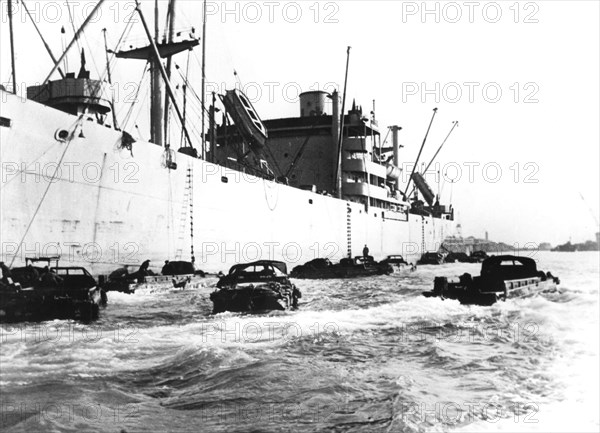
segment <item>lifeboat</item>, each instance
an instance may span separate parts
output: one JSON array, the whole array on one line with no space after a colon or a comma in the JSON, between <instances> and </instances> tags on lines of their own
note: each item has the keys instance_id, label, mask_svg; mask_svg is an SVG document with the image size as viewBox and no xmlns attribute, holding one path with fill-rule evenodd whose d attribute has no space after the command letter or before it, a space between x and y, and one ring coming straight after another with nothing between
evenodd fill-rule
<instances>
[{"instance_id":1,"label":"lifeboat","mask_svg":"<svg viewBox=\"0 0 600 433\"><path fill-rule=\"evenodd\" d=\"M248 141L253 151L258 151L264 147L268 138L268 134L266 128L248 98L238 89L226 91L226 94L220 97L228 113L232 117L234 122L239 129L245 140Z\"/></svg>"}]
</instances>

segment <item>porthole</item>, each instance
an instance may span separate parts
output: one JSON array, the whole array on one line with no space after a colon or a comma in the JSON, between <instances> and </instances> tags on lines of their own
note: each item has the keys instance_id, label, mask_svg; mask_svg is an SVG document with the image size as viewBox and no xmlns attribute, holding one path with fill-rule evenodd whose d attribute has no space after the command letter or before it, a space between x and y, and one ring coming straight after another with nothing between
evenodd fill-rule
<instances>
[{"instance_id":1,"label":"porthole","mask_svg":"<svg viewBox=\"0 0 600 433\"><path fill-rule=\"evenodd\" d=\"M55 134L55 138L57 141L64 142L68 139L69 135L69 134L68 130L62 129L58 129Z\"/></svg>"}]
</instances>

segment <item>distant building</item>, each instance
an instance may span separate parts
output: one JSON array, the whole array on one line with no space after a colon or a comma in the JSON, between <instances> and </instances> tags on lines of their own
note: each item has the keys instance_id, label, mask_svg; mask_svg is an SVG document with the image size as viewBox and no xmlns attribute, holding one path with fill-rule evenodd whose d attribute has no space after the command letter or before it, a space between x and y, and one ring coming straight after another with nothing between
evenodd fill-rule
<instances>
[{"instance_id":1,"label":"distant building","mask_svg":"<svg viewBox=\"0 0 600 433\"><path fill-rule=\"evenodd\" d=\"M550 243L546 242L543 242L539 244L538 249L541 251L548 251L552 249L552 245Z\"/></svg>"}]
</instances>

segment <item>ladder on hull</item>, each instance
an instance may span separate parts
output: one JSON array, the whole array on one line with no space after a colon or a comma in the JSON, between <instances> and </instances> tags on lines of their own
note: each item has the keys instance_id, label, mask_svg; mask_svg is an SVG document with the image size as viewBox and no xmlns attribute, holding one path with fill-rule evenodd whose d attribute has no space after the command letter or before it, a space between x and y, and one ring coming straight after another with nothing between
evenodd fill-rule
<instances>
[{"instance_id":1,"label":"ladder on hull","mask_svg":"<svg viewBox=\"0 0 600 433\"><path fill-rule=\"evenodd\" d=\"M181 260L183 255L183 248L185 241L185 235L187 218L189 213L191 256L193 263L194 259L194 244L193 240L194 234L194 220L193 209L194 205L193 200L193 168L190 164L187 169L186 176L186 184L184 194L184 199L182 205L178 243L179 247L176 252L175 257L176 260Z\"/></svg>"},{"instance_id":2,"label":"ladder on hull","mask_svg":"<svg viewBox=\"0 0 600 433\"><path fill-rule=\"evenodd\" d=\"M351 215L352 209L351 211L351 207L348 203L347 206L347 254L350 259L352 256L352 232Z\"/></svg>"},{"instance_id":3,"label":"ladder on hull","mask_svg":"<svg viewBox=\"0 0 600 433\"><path fill-rule=\"evenodd\" d=\"M425 217L423 216L421 216L422 222L421 220L422 232L422 237L421 250L421 254L425 254L426 250L425 231Z\"/></svg>"}]
</instances>

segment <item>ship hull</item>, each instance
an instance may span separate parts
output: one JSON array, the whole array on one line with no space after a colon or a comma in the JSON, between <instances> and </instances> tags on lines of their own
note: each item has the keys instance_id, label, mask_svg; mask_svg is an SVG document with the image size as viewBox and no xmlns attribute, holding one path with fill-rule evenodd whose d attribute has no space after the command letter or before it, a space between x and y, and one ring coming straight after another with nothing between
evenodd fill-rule
<instances>
[{"instance_id":1,"label":"ship hull","mask_svg":"<svg viewBox=\"0 0 600 433\"><path fill-rule=\"evenodd\" d=\"M137 141L130 150L123 144L123 133L101 125L90 119L82 119L1 91L0 161L1 167L0 204L2 261L15 265L22 264L27 256L60 254L63 262L86 267L94 274L103 274L123 265L135 266L149 258L152 268L161 269L164 260L191 260L192 232L196 267L208 272L225 271L235 263L259 260L283 260L291 267L319 257L329 257L333 262L349 255L361 255L366 244L376 260L392 254L403 254L409 262L415 262L424 251L436 251L445 237L453 234L454 221L391 212L282 185L178 153L174 154L177 169L166 168L167 156L163 148L151 143Z\"/></svg>"}]
</instances>

